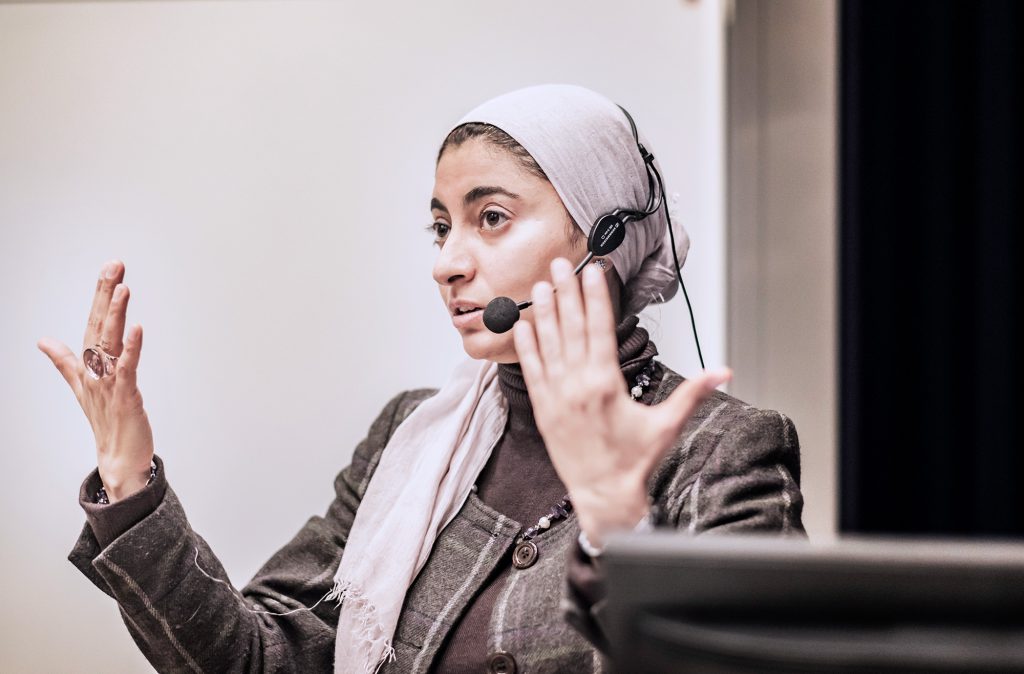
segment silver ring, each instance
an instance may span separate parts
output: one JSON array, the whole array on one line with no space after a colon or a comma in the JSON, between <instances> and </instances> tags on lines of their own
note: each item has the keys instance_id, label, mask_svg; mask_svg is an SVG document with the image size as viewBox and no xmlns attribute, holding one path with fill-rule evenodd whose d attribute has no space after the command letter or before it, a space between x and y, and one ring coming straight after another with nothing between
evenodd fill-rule
<instances>
[{"instance_id":1,"label":"silver ring","mask_svg":"<svg viewBox=\"0 0 1024 674\"><path fill-rule=\"evenodd\" d=\"M101 379L105 376L110 376L114 374L116 364L118 357L109 354L98 344L95 346L85 349L83 353L83 361L86 367L86 371L92 379L97 380Z\"/></svg>"}]
</instances>

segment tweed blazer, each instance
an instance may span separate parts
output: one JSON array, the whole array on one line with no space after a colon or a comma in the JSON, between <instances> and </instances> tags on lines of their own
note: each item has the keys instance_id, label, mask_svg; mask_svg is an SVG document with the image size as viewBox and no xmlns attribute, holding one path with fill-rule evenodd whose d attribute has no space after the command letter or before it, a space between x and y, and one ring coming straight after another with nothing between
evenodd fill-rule
<instances>
[{"instance_id":1,"label":"tweed blazer","mask_svg":"<svg viewBox=\"0 0 1024 674\"><path fill-rule=\"evenodd\" d=\"M313 516L289 543L275 553L240 592L231 586L220 562L203 539L191 529L180 502L164 480L162 465L156 482L146 489L164 490L155 509L103 547L87 523L68 558L94 583L116 600L131 635L154 667L160 672L332 672L338 609L332 601L284 616L268 615L313 606L331 587L357 510L392 432L433 389L404 391L387 404L355 451L351 462L335 479L336 497L324 516ZM802 535L798 439L792 422L781 413L756 409L718 391L701 405L650 479L650 494L662 513L663 525L689 533L766 531ZM578 522L573 515L544 532L543 551L535 565L510 575L496 602L488 631L487 652L507 652L519 673L600 671L606 664L600 651L602 601L589 605L567 586L567 569L577 555ZM508 559L523 525L496 511L471 493L463 508L439 536L429 559L409 590L393 639L397 657L379 670L388 674L430 671L442 644L492 572ZM653 403L661 402L683 379L658 363L659 384ZM83 499L98 482L95 472L83 486Z\"/></svg>"}]
</instances>

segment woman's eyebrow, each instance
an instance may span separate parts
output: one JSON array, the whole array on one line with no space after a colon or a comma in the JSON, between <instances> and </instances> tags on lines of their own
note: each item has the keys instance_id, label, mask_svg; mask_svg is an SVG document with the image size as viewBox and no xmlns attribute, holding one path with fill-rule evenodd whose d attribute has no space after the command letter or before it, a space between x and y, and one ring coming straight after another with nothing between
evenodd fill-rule
<instances>
[{"instance_id":1,"label":"woman's eyebrow","mask_svg":"<svg viewBox=\"0 0 1024 674\"><path fill-rule=\"evenodd\" d=\"M519 195L511 192L499 186L477 186L465 194L462 205L467 206L480 199L495 194L500 194L512 199L520 199ZM441 201L434 196L430 203L431 210L439 210L448 213L449 211Z\"/></svg>"},{"instance_id":2,"label":"woman's eyebrow","mask_svg":"<svg viewBox=\"0 0 1024 674\"><path fill-rule=\"evenodd\" d=\"M513 199L519 199L519 195L513 193L499 186L477 186L465 194L462 205L467 206L480 199L495 194L500 194Z\"/></svg>"}]
</instances>

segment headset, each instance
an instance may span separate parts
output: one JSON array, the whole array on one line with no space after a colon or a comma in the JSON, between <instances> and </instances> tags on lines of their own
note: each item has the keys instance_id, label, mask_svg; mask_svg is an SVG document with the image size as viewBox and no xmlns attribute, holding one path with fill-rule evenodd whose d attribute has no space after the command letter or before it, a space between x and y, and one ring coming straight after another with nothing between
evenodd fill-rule
<instances>
[{"instance_id":1,"label":"headset","mask_svg":"<svg viewBox=\"0 0 1024 674\"><path fill-rule=\"evenodd\" d=\"M681 265L678 258L670 213L666 202L662 177L654 164L654 157L640 141L636 124L626 109L619 105L630 125L631 130L644 164L648 180L648 202L642 210L618 208L609 213L599 216L591 230L587 240L588 254L575 268L574 274L579 274L595 256L606 256L616 249L626 238L626 224L644 219L664 207L677 279L687 304L698 356L702 370L705 366L692 307L681 273ZM519 317L522 310L532 305L532 301L516 302L507 297L498 297L489 302L483 313L483 322L490 331L501 334L510 330Z\"/></svg>"}]
</instances>

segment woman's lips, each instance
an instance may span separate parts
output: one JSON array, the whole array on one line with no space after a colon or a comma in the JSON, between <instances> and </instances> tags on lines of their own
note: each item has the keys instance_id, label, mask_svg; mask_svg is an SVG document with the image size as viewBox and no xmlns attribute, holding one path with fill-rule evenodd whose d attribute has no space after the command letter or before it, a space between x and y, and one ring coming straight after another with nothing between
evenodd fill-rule
<instances>
[{"instance_id":1,"label":"woman's lips","mask_svg":"<svg viewBox=\"0 0 1024 674\"><path fill-rule=\"evenodd\" d=\"M458 329L474 326L482 325L482 319L483 309L477 309L466 313L457 313L453 314L452 319L453 325Z\"/></svg>"}]
</instances>

